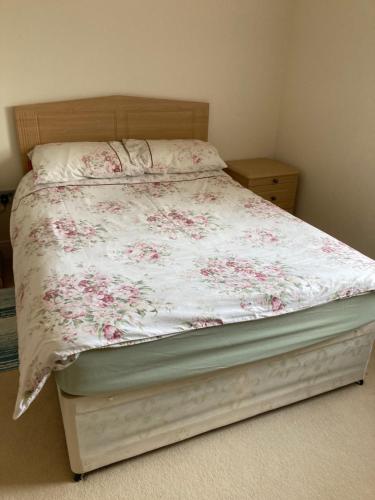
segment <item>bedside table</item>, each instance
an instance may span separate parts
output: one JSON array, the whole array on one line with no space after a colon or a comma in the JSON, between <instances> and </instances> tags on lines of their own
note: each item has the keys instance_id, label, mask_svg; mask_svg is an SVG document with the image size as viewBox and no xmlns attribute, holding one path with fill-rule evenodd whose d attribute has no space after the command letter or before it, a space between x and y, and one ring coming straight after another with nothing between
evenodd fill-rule
<instances>
[{"instance_id":1,"label":"bedside table","mask_svg":"<svg viewBox=\"0 0 375 500\"><path fill-rule=\"evenodd\" d=\"M257 159L235 160L226 162L228 166L227 173L235 180L245 187L291 213L294 213L295 209L299 172L296 168L282 162L265 158L255 158Z\"/></svg>"},{"instance_id":2,"label":"bedside table","mask_svg":"<svg viewBox=\"0 0 375 500\"><path fill-rule=\"evenodd\" d=\"M13 268L12 250L10 241L0 241L0 288L5 288L14 287Z\"/></svg>"}]
</instances>

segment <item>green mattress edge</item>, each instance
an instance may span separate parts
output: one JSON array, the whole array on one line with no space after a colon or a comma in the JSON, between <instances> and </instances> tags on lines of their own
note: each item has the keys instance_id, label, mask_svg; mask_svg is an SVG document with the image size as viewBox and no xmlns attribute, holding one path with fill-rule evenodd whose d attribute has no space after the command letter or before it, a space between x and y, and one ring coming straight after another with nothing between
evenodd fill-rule
<instances>
[{"instance_id":1,"label":"green mattress edge","mask_svg":"<svg viewBox=\"0 0 375 500\"><path fill-rule=\"evenodd\" d=\"M163 383L263 359L300 348L306 347L375 321L375 292L336 301L324 305L270 318L195 330L153 341L119 348L109 348L86 351L70 366L55 373L57 383L61 390L72 395L92 395L124 390L138 389L154 384Z\"/></svg>"}]
</instances>

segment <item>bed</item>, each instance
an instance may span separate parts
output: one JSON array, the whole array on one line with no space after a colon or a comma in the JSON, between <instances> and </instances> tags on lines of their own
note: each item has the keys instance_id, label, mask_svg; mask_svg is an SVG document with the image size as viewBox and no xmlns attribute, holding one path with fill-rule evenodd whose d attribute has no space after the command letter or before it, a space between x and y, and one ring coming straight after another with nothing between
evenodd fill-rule
<instances>
[{"instance_id":1,"label":"bed","mask_svg":"<svg viewBox=\"0 0 375 500\"><path fill-rule=\"evenodd\" d=\"M14 416L19 417L37 395L52 370L55 374L70 461L76 480L89 471L348 384L363 381L375 336L375 262L246 190L221 171L193 174L149 175L117 180L89 180L34 186L32 172L25 177L17 191L12 210L12 228L21 366L20 391ZM208 139L208 103L116 96L17 107L15 111L20 148L26 171L30 168L26 153L38 144L75 141L111 141L129 137L143 139ZM76 246L61 246L61 237L51 230L51 218L66 219L84 221L84 238L74 240ZM88 325L81 320L80 303L90 311L90 322L101 326L100 334L88 341ZM63 309L59 301L64 289L77 293L62 323L56 316ZM84 292L92 296L94 273L101 273L100 302L84 303ZM121 315L112 307L113 297L121 303ZM64 353L59 351L64 336Z\"/></svg>"}]
</instances>

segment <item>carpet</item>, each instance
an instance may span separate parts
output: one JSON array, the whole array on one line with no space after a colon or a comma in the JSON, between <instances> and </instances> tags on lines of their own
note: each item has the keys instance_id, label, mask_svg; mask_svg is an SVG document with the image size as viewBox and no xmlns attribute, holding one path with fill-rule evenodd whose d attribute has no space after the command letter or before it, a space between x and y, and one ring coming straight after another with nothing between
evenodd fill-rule
<instances>
[{"instance_id":1,"label":"carpet","mask_svg":"<svg viewBox=\"0 0 375 500\"><path fill-rule=\"evenodd\" d=\"M16 314L15 303L14 288L8 288L4 289L0 289L0 371L15 369L18 365L18 351L16 327Z\"/></svg>"},{"instance_id":2,"label":"carpet","mask_svg":"<svg viewBox=\"0 0 375 500\"><path fill-rule=\"evenodd\" d=\"M92 472L81 483L73 483L65 447L65 443L54 380L50 379L40 395L23 417L16 421L11 420L17 386L17 371L0 372L0 436L0 498L12 500L119 500L248 500L373 500L375 489L375 359L373 355L369 374L363 386L353 385L258 416L157 451Z\"/></svg>"}]
</instances>

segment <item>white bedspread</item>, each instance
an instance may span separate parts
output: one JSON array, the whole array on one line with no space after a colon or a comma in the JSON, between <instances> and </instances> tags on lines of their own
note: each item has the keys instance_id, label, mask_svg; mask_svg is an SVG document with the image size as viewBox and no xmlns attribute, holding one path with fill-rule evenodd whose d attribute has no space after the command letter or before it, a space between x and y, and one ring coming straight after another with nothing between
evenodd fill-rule
<instances>
[{"instance_id":1,"label":"white bedspread","mask_svg":"<svg viewBox=\"0 0 375 500\"><path fill-rule=\"evenodd\" d=\"M14 199L11 226L14 258L20 361L20 381L15 417L22 414L40 391L51 371L62 368L76 359L77 353L94 348L132 344L207 326L252 320L288 313L375 289L375 262L241 187L221 171L197 174L148 175L115 180L86 180L63 185L34 186L32 173L26 175L20 184Z\"/></svg>"}]
</instances>

